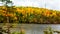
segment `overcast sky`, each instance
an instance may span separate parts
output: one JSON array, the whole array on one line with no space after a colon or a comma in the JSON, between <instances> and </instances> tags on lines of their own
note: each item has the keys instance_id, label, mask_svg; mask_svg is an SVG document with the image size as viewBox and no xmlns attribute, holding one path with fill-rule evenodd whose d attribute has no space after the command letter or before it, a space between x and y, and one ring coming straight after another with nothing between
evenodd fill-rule
<instances>
[{"instance_id":1,"label":"overcast sky","mask_svg":"<svg viewBox=\"0 0 60 34\"><path fill-rule=\"evenodd\" d=\"M45 4L46 6L46 8L51 9L60 10L60 0L12 0L14 4L14 5L19 6L30 6L37 7L41 7L45 8Z\"/></svg>"}]
</instances>

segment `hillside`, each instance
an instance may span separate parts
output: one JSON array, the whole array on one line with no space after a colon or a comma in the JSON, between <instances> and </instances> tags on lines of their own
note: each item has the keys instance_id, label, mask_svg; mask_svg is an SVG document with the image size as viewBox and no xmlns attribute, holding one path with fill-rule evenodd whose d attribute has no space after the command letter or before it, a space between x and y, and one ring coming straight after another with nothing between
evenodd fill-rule
<instances>
[{"instance_id":1,"label":"hillside","mask_svg":"<svg viewBox=\"0 0 60 34\"><path fill-rule=\"evenodd\" d=\"M60 23L60 12L56 10L51 10L43 8L31 7L14 7L16 6L5 8L7 7L1 6L0 7L0 23L6 23L7 22L7 18L5 17L9 17L9 23L25 23L38 24L54 24L52 23L56 24L54 23Z\"/></svg>"}]
</instances>

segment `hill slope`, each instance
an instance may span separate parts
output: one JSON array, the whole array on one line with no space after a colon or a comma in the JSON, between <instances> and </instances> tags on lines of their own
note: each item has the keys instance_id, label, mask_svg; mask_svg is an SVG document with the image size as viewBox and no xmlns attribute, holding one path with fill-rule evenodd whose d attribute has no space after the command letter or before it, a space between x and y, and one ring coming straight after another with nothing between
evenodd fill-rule
<instances>
[{"instance_id":1,"label":"hill slope","mask_svg":"<svg viewBox=\"0 0 60 34\"><path fill-rule=\"evenodd\" d=\"M51 10L43 8L31 7L18 7L12 6L14 7L7 7L9 8L2 6L0 6L0 23L6 23L7 18L5 17L9 17L9 23L36 23L37 24L38 23L40 24L47 23L45 24L49 23L47 24L51 23L49 24L56 23L60 23L60 12L56 10Z\"/></svg>"}]
</instances>

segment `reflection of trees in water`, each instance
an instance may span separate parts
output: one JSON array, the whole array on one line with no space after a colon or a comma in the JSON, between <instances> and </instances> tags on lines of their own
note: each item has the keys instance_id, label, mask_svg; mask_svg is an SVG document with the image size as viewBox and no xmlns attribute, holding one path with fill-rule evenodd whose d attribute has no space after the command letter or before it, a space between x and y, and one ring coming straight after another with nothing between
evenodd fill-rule
<instances>
[{"instance_id":1,"label":"reflection of trees in water","mask_svg":"<svg viewBox=\"0 0 60 34\"><path fill-rule=\"evenodd\" d=\"M0 29L1 33L4 32L8 34L16 34L16 32L19 34L25 34L25 30L24 30L23 26L19 26L18 28L17 24L13 24L7 23L1 28L3 29ZM15 31L17 32L11 31L12 28L13 31L14 28L19 29L19 32Z\"/></svg>"},{"instance_id":2,"label":"reflection of trees in water","mask_svg":"<svg viewBox=\"0 0 60 34\"><path fill-rule=\"evenodd\" d=\"M8 31L4 30L1 26L0 29L0 34L3 34L3 32L6 33L8 33Z\"/></svg>"},{"instance_id":3,"label":"reflection of trees in water","mask_svg":"<svg viewBox=\"0 0 60 34\"><path fill-rule=\"evenodd\" d=\"M50 27L49 27L44 30L44 34L54 34L55 33L60 34L60 31L54 30Z\"/></svg>"}]
</instances>

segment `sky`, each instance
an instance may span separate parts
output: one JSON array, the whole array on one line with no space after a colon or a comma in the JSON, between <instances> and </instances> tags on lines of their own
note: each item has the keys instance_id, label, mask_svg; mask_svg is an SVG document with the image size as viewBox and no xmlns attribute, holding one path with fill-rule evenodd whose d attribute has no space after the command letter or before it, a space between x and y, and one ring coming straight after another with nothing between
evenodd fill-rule
<instances>
[{"instance_id":1,"label":"sky","mask_svg":"<svg viewBox=\"0 0 60 34\"><path fill-rule=\"evenodd\" d=\"M60 10L60 0L12 0L15 6L32 6L32 7L42 7L42 8L48 8L48 9ZM0 2L0 3L2 3ZM1 4L0 5L1 5Z\"/></svg>"}]
</instances>

